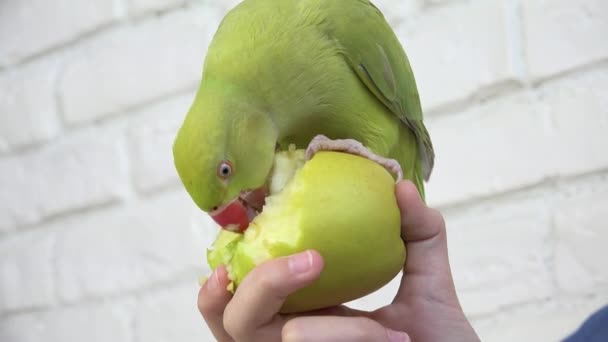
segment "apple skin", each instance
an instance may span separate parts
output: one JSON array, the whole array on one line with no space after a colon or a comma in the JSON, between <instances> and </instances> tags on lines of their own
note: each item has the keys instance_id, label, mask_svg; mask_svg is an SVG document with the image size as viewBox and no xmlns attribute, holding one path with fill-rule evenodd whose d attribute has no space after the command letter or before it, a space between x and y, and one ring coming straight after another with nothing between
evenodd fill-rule
<instances>
[{"instance_id":1,"label":"apple skin","mask_svg":"<svg viewBox=\"0 0 608 342\"><path fill-rule=\"evenodd\" d=\"M400 234L400 214L396 203L394 179L383 167L365 158L341 152L324 151L318 153L298 170L282 191L268 197L264 209L252 222L244 234L222 230L211 248L207 251L207 259L212 270L222 264L226 265L232 283L228 288L233 291L243 279L256 265L273 258L289 255L311 249L318 251L324 259L324 268L319 278L312 284L288 296L281 312L286 313L302 312L334 306L365 296L384 286L400 272L405 262L406 254L405 246Z\"/></svg>"}]
</instances>

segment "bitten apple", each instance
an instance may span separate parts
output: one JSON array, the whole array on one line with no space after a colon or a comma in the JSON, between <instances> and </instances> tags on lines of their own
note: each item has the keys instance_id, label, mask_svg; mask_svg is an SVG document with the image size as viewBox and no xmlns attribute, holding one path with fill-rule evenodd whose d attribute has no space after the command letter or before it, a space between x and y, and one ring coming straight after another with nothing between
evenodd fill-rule
<instances>
[{"instance_id":1,"label":"bitten apple","mask_svg":"<svg viewBox=\"0 0 608 342\"><path fill-rule=\"evenodd\" d=\"M292 149L277 154L270 186L270 194L262 211L251 223L244 233L221 230L216 240L207 253L207 260L213 270L221 264L226 266L231 283L229 289L234 291L248 273L257 265L273 258L289 255L309 249L317 250L324 259L324 268L318 280L288 297L282 309L283 313L303 312L338 305L362 297L382 287L398 274L404 264L406 256L405 246L400 233L400 216L394 192L394 179L383 167L368 159L346 153L325 151L317 153L311 160L305 161L304 151Z\"/></svg>"}]
</instances>

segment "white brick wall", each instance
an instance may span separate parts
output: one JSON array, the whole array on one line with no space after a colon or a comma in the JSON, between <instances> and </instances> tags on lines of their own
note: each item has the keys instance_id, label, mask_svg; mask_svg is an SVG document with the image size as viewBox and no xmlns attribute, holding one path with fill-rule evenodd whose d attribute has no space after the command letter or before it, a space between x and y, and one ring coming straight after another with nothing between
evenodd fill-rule
<instances>
[{"instance_id":1,"label":"white brick wall","mask_svg":"<svg viewBox=\"0 0 608 342\"><path fill-rule=\"evenodd\" d=\"M606 254L605 243L608 239L608 231L605 226L608 221L608 189L604 188L603 190L591 196L569 200L560 206L555 216L557 239L554 261L556 268L556 278L558 287L565 292L576 294L593 292L593 289L601 286L608 287L608 269L606 265L596 261L605 259Z\"/></svg>"},{"instance_id":2,"label":"white brick wall","mask_svg":"<svg viewBox=\"0 0 608 342\"><path fill-rule=\"evenodd\" d=\"M222 16L236 1L153 0L73 1L0 1L0 265L0 341L211 341L211 337L196 310L197 276L206 271L204 254L216 231L208 217L198 211L179 184L172 164L171 143L196 89L206 48ZM396 29L411 58L438 155L436 170L428 187L429 202L443 210L448 224L450 254L455 280L464 308L485 341L557 340L576 328L587 315L608 301L608 274L605 267L608 211L608 44L608 8L605 1L376 0ZM353 303L356 307L372 309L392 298L397 280L376 293Z\"/></svg>"},{"instance_id":3,"label":"white brick wall","mask_svg":"<svg viewBox=\"0 0 608 342\"><path fill-rule=\"evenodd\" d=\"M120 1L97 1L61 0L53 1L52 4L45 0L8 0L0 3L0 39L2 46L0 53L0 66L17 63L23 60L43 53L48 50L71 42L81 37L105 26L122 16Z\"/></svg>"},{"instance_id":4,"label":"white brick wall","mask_svg":"<svg viewBox=\"0 0 608 342\"><path fill-rule=\"evenodd\" d=\"M130 122L128 132L132 162L132 179L137 190L143 192L153 191L159 188L179 184L179 180L173 163L172 146L175 135L183 120L182 115L167 115L173 113L186 113L194 97L194 92L188 92L184 95L177 96L158 104L147 106L133 116L140 116Z\"/></svg>"},{"instance_id":5,"label":"white brick wall","mask_svg":"<svg viewBox=\"0 0 608 342\"><path fill-rule=\"evenodd\" d=\"M65 121L69 124L87 122L138 105L192 88L198 83L201 74L202 56L220 19L220 12L212 8L200 6L193 6L167 13L160 17L151 16L146 20L132 24L125 24L100 33L97 38L82 42L82 46L75 47L59 77L58 92L64 112Z\"/></svg>"},{"instance_id":6,"label":"white brick wall","mask_svg":"<svg viewBox=\"0 0 608 342\"><path fill-rule=\"evenodd\" d=\"M134 306L135 302L133 299L123 299L125 300L90 303L77 306L61 308L45 311L11 315L3 319L0 323L0 341L21 342L58 341L125 342L133 341L134 332L132 328Z\"/></svg>"},{"instance_id":7,"label":"white brick wall","mask_svg":"<svg viewBox=\"0 0 608 342\"><path fill-rule=\"evenodd\" d=\"M0 154L14 148L26 146L45 141L56 135L59 129L57 107L54 96L57 60L53 57L32 63L22 68L10 69L0 74L0 123Z\"/></svg>"},{"instance_id":8,"label":"white brick wall","mask_svg":"<svg viewBox=\"0 0 608 342\"><path fill-rule=\"evenodd\" d=\"M121 151L121 142L114 132L89 128L64 139L58 139L53 143L21 153L14 153L0 159L0 202L0 230L35 224L42 220L68 212L83 209L116 201L126 189L128 182L124 157Z\"/></svg>"},{"instance_id":9,"label":"white brick wall","mask_svg":"<svg viewBox=\"0 0 608 342\"><path fill-rule=\"evenodd\" d=\"M410 58L413 70L415 70L423 107L428 111L446 107L450 109L450 104L462 101L485 89L486 91L495 86L518 79L517 67L511 60L511 54L517 53L510 49L508 30L510 29L509 23L505 21L508 8L498 1L464 1L442 7L433 7L419 15L403 21L403 25L395 27ZM391 6L388 4L384 7L390 10Z\"/></svg>"},{"instance_id":10,"label":"white brick wall","mask_svg":"<svg viewBox=\"0 0 608 342\"><path fill-rule=\"evenodd\" d=\"M608 57L608 45L605 38L608 34L608 22L605 17L608 12L608 2L601 0L583 0L577 1L561 0L541 1L522 1L524 25L526 36L525 51L531 76L535 79L550 77L554 74L560 74L574 68L594 63Z\"/></svg>"},{"instance_id":11,"label":"white brick wall","mask_svg":"<svg viewBox=\"0 0 608 342\"><path fill-rule=\"evenodd\" d=\"M52 262L53 258L55 236L51 234L32 234L26 233L16 236L4 238L0 243L0 273L2 281L0 285L0 315L13 311L34 308L46 307L55 303L54 275Z\"/></svg>"}]
</instances>

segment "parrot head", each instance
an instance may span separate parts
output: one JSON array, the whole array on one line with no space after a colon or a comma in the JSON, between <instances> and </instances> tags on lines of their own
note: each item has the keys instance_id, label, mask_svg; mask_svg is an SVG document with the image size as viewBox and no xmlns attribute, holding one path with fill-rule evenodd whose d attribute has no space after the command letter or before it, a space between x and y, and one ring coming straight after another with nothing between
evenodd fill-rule
<instances>
[{"instance_id":1,"label":"parrot head","mask_svg":"<svg viewBox=\"0 0 608 342\"><path fill-rule=\"evenodd\" d=\"M228 94L220 87L209 88L202 85L175 139L173 147L174 164L181 180L187 191L199 208L208 213L223 228L244 230L263 205L267 180L272 168L277 139L276 129L269 115L247 97L232 93Z\"/></svg>"}]
</instances>

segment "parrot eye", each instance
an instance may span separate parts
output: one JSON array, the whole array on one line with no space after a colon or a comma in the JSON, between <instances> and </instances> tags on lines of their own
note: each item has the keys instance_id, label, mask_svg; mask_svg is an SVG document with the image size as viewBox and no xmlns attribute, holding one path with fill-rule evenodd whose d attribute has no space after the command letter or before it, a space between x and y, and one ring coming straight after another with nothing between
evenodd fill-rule
<instances>
[{"instance_id":1,"label":"parrot eye","mask_svg":"<svg viewBox=\"0 0 608 342\"><path fill-rule=\"evenodd\" d=\"M231 163L227 161L222 161L219 165L217 173L219 177L223 179L227 179L231 176L233 172L233 168Z\"/></svg>"}]
</instances>

